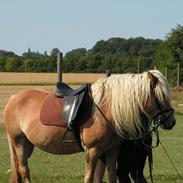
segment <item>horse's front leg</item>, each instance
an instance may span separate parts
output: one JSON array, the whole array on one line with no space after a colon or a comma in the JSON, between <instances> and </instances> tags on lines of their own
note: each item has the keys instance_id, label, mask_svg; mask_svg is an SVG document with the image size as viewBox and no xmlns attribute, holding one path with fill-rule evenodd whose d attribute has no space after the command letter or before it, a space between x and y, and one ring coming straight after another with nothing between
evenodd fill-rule
<instances>
[{"instance_id":1,"label":"horse's front leg","mask_svg":"<svg viewBox=\"0 0 183 183\"><path fill-rule=\"evenodd\" d=\"M87 150L86 153L85 169L85 176L84 183L93 183L95 170L98 157L97 152L95 148L91 148Z\"/></svg>"},{"instance_id":2,"label":"horse's front leg","mask_svg":"<svg viewBox=\"0 0 183 183\"><path fill-rule=\"evenodd\" d=\"M108 174L109 183L117 183L117 170L116 166L117 167L116 165L118 156L119 149L117 148L115 148L111 150L106 153L106 159Z\"/></svg>"},{"instance_id":3,"label":"horse's front leg","mask_svg":"<svg viewBox=\"0 0 183 183\"><path fill-rule=\"evenodd\" d=\"M106 164L104 164L99 158L97 161L96 169L95 167L94 181L96 183L103 183L104 173L105 175Z\"/></svg>"}]
</instances>

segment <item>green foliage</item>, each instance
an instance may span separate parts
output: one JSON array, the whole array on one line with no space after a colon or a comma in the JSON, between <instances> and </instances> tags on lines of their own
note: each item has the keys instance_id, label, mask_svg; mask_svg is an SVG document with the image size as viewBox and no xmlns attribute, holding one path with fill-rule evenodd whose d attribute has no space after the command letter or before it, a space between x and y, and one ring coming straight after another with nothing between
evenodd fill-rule
<instances>
[{"instance_id":1,"label":"green foliage","mask_svg":"<svg viewBox=\"0 0 183 183\"><path fill-rule=\"evenodd\" d=\"M181 62L183 59L183 26L177 25L175 28L171 29L170 33L167 35L165 43L167 44L167 46L171 51L174 58L174 61L177 62Z\"/></svg>"},{"instance_id":2,"label":"green foliage","mask_svg":"<svg viewBox=\"0 0 183 183\"><path fill-rule=\"evenodd\" d=\"M0 72L5 71L5 67L7 58L3 55L1 53L0 56Z\"/></svg>"},{"instance_id":3,"label":"green foliage","mask_svg":"<svg viewBox=\"0 0 183 183\"><path fill-rule=\"evenodd\" d=\"M166 38L162 44L156 49L154 63L158 68L159 69L164 73L166 67L168 70L168 79L172 85L176 83L177 76L177 72L176 70L178 61L180 64L180 81L183 82L183 74L182 70L183 66L183 26L177 25L175 28L171 29L170 33L166 36Z\"/></svg>"},{"instance_id":4,"label":"green foliage","mask_svg":"<svg viewBox=\"0 0 183 183\"><path fill-rule=\"evenodd\" d=\"M86 63L86 52L87 52L85 48L78 48L80 49L75 49L67 53L66 54L64 58L63 67L63 71L66 72L83 72L85 71Z\"/></svg>"}]
</instances>

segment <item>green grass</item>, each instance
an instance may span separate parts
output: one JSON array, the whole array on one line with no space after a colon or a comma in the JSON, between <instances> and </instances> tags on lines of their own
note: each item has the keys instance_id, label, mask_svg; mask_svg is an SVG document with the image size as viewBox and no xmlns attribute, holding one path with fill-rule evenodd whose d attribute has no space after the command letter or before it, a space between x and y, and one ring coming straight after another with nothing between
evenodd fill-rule
<instances>
[{"instance_id":1,"label":"green grass","mask_svg":"<svg viewBox=\"0 0 183 183\"><path fill-rule=\"evenodd\" d=\"M71 183L75 182L77 183L81 183L83 179L84 171L84 157L85 157L84 153L79 153L74 155L64 156L57 156L46 153L43 152L37 149L36 150L33 156L31 157L30 162L30 167L32 170L32 177L33 183L42 182L49 182L58 183L56 182Z\"/></svg>"}]
</instances>

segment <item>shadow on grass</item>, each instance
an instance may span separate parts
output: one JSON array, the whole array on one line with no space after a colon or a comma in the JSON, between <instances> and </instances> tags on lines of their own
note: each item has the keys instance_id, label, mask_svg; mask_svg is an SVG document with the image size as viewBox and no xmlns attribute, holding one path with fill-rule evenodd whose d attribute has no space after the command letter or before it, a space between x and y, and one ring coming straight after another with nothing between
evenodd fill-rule
<instances>
[{"instance_id":1,"label":"shadow on grass","mask_svg":"<svg viewBox=\"0 0 183 183\"><path fill-rule=\"evenodd\" d=\"M54 175L52 176L44 174L46 175L40 175L36 174L38 175L33 175L31 179L32 179L32 183L83 183L84 178L82 177L84 176L64 176Z\"/></svg>"},{"instance_id":2,"label":"shadow on grass","mask_svg":"<svg viewBox=\"0 0 183 183\"><path fill-rule=\"evenodd\" d=\"M165 174L161 174L159 175L155 175L153 178L155 183L183 183L183 179L182 176L183 178L183 174L181 175L182 177L180 177L177 175L168 174L164 175Z\"/></svg>"}]
</instances>

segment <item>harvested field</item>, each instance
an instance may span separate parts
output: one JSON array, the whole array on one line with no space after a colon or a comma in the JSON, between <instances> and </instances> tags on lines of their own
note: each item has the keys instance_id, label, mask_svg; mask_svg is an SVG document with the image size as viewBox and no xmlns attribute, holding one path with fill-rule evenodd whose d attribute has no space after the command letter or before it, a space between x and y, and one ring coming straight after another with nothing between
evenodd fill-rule
<instances>
[{"instance_id":1,"label":"harvested field","mask_svg":"<svg viewBox=\"0 0 183 183\"><path fill-rule=\"evenodd\" d=\"M55 73L18 73L4 72L0 72L0 83L1 85L6 84L15 84L13 85L20 84L31 84L29 85L36 84L53 84L56 82L57 78L57 74ZM71 84L89 83L93 83L93 82L106 75L104 74L83 73L64 73L63 76L63 82L65 82Z\"/></svg>"}]
</instances>

